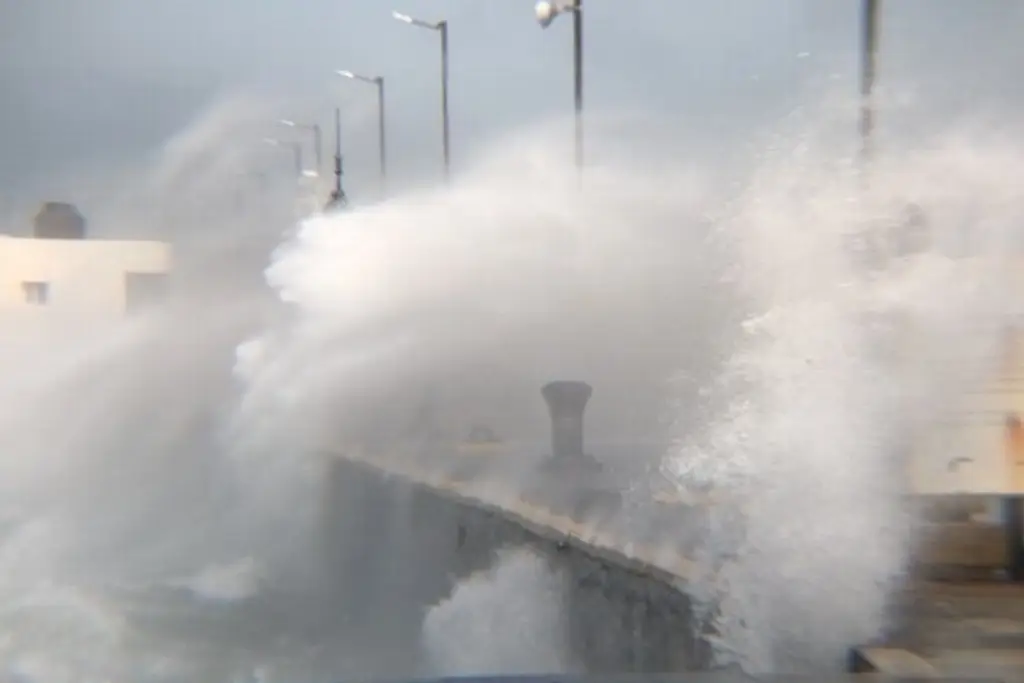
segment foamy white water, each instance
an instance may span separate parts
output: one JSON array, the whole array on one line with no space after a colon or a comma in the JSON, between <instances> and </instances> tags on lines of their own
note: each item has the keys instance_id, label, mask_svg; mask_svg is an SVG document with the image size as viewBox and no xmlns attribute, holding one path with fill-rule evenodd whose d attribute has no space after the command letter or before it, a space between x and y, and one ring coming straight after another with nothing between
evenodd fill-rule
<instances>
[{"instance_id":1,"label":"foamy white water","mask_svg":"<svg viewBox=\"0 0 1024 683\"><path fill-rule=\"evenodd\" d=\"M554 572L545 560L527 549L500 553L492 570L468 577L456 586L450 598L435 606L427 613L423 626L423 642L431 668L442 675L507 675L569 673L575 668L567 647L565 616L562 612L564 577Z\"/></svg>"},{"instance_id":2,"label":"foamy white water","mask_svg":"<svg viewBox=\"0 0 1024 683\"><path fill-rule=\"evenodd\" d=\"M1021 213L1017 138L964 134L881 160L867 196L841 162L849 146L794 133L732 176L631 149L588 171L583 194L565 157L544 132L528 131L495 147L448 190L429 189L304 223L275 253L266 278L288 307L273 314L233 299L190 303L155 318L74 335L54 330L0 353L0 511L5 522L0 543L0 661L6 675L29 681L143 680L314 681L361 675L572 667L554 636L534 641L504 631L503 614L536 638L559 630L553 579L530 556L511 555L489 576L474 578L427 614L419 639L344 621L352 592L372 593L366 584L333 587L319 566L320 446L413 444L429 430L460 437L470 425L484 421L503 436L543 448L549 426L538 388L549 379L584 378L596 387L587 417L591 443L619 443L608 457L632 494L629 512L642 527L650 470L659 467L682 486L710 486L724 494L706 530L679 519L678 534L697 537L707 574L694 588L716 616L723 656L756 671L831 664L845 645L883 628L885 592L902 569L908 533L898 503L893 463L912 426L945 408L939 388L955 385L959 373L936 373L957 361L968 375L1008 314L999 269L977 271L950 252L966 229L982 254L1004 254ZM864 271L848 259L847 233L897 221L909 200L923 207L937 248ZM672 438L676 446L638 459L623 443ZM449 649L467 624L478 624L472 647ZM592 134L625 136L634 124Z\"/></svg>"},{"instance_id":3,"label":"foamy white water","mask_svg":"<svg viewBox=\"0 0 1024 683\"><path fill-rule=\"evenodd\" d=\"M838 666L850 644L872 639L886 626L885 601L897 586L914 539L901 496L906 489L906 453L916 430L955 407L963 382L997 370L1002 329L1013 323L1021 302L1013 298L1024 197L1011 180L1019 163L1013 139L979 141L950 137L925 150L912 150L880 160L865 183L812 140L770 159L738 201L719 235L734 248L733 280L748 310L730 345L731 355L718 378L706 387L709 421L696 433L681 433L665 467L682 487L716 491L710 526L704 530L700 558L705 574L695 588L718 631L720 659L758 673ZM884 240L887 230L907 226L907 204L922 206L931 245L908 255ZM883 239L870 264L850 257L850 236L868 229Z\"/></svg>"},{"instance_id":4,"label":"foamy white water","mask_svg":"<svg viewBox=\"0 0 1024 683\"><path fill-rule=\"evenodd\" d=\"M428 395L443 429L460 438L471 423L482 422L513 438L547 439L547 423L538 387L555 377L585 377L599 388L592 405L593 437L643 435L658 428L660 407L667 396L666 374L690 348L699 351L710 344L707 336L691 334L687 325L703 317L712 264L701 246L707 230L700 213L703 193L691 168L651 172L627 162L588 172L587 194L577 193L575 171L548 149L548 133L539 131L502 144L450 191L427 190L340 216L308 220L295 240L280 247L267 278L296 312L295 321L246 347L241 359L249 370L245 410L259 416L260 429L272 428L265 416L273 415L283 432L333 442L325 426L353 441L407 439Z\"/></svg>"}]
</instances>

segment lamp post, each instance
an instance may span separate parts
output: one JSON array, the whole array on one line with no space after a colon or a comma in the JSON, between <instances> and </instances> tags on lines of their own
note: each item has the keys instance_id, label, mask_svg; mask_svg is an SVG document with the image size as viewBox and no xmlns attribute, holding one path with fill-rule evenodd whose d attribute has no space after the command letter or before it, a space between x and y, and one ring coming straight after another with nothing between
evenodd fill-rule
<instances>
[{"instance_id":1,"label":"lamp post","mask_svg":"<svg viewBox=\"0 0 1024 683\"><path fill-rule=\"evenodd\" d=\"M280 119L279 124L293 128L305 130L312 132L317 173L321 174L323 170L322 165L323 158L322 147L322 133L319 124L313 124L299 123L293 120L285 119Z\"/></svg>"},{"instance_id":2,"label":"lamp post","mask_svg":"<svg viewBox=\"0 0 1024 683\"><path fill-rule=\"evenodd\" d=\"M382 193L386 187L386 135L385 112L384 78L380 76L372 77L362 75L346 70L337 70L336 74L343 77L375 85L378 91L378 107L379 161Z\"/></svg>"},{"instance_id":3,"label":"lamp post","mask_svg":"<svg viewBox=\"0 0 1024 683\"><path fill-rule=\"evenodd\" d=\"M860 117L861 155L862 163L866 166L871 156L871 145L875 119L873 95L876 72L876 61L878 46L880 0L863 0L861 23L861 65L860 84L861 106Z\"/></svg>"},{"instance_id":4,"label":"lamp post","mask_svg":"<svg viewBox=\"0 0 1024 683\"><path fill-rule=\"evenodd\" d=\"M574 55L574 90L575 112L575 160L578 171L582 174L583 160L583 123L582 119L583 99L583 21L582 0L568 0L564 2L541 0L535 4L535 15L542 28L547 28L559 14L570 11L573 15Z\"/></svg>"},{"instance_id":5,"label":"lamp post","mask_svg":"<svg viewBox=\"0 0 1024 683\"><path fill-rule=\"evenodd\" d=\"M446 182L450 181L450 129L448 95L449 87L448 27L447 21L429 22L417 19L394 10L392 14L395 19L417 27L433 30L438 32L440 36L441 58L441 95L444 172Z\"/></svg>"}]
</instances>

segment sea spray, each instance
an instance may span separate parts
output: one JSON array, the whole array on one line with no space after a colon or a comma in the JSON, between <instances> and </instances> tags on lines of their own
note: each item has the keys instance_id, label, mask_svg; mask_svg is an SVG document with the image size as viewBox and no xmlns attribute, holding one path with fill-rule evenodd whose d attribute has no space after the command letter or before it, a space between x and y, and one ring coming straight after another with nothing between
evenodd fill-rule
<instances>
[{"instance_id":1,"label":"sea spray","mask_svg":"<svg viewBox=\"0 0 1024 683\"><path fill-rule=\"evenodd\" d=\"M577 193L573 168L528 138L516 146L503 145L452 188L426 191L339 215L308 220L294 240L278 250L267 277L295 314L247 348L245 412L261 416L258 427L344 443L372 442L381 449L407 438L428 393L451 438L462 439L472 423L488 423L498 433L519 440L546 441L547 420L538 389L553 378L582 377L598 388L590 412L593 438L644 438L659 429L659 408L667 396L666 377L681 356L703 358L712 337L693 333L688 325L705 317L709 261L700 250L708 226L700 214L701 182L690 169L646 171L642 160L621 159L621 166L597 169L588 176L586 193Z\"/></svg>"},{"instance_id":2,"label":"sea spray","mask_svg":"<svg viewBox=\"0 0 1024 683\"><path fill-rule=\"evenodd\" d=\"M876 637L885 627L887 599L900 582L914 540L903 496L908 487L906 458L918 430L953 407L965 381L991 369L1001 326L1010 321L1006 258L1024 208L1024 195L1012 185L1017 163L1010 138L991 146L963 144L963 137L948 137L928 149L890 156L871 169L868 184L818 141L802 138L765 163L718 233L735 255L731 276L747 314L734 331L731 354L716 380L705 387L705 401L715 409L704 429L680 437L664 468L683 489L711 490L709 520L697 553L702 575L691 585L704 620L711 623L721 663L736 663L755 673L838 667L849 645ZM905 227L909 202L924 206L929 240L915 251L893 249L884 238ZM880 246L866 261L850 248L866 233ZM964 227L971 231L973 253L963 251Z\"/></svg>"},{"instance_id":3,"label":"sea spray","mask_svg":"<svg viewBox=\"0 0 1024 683\"><path fill-rule=\"evenodd\" d=\"M567 649L563 588L565 578L552 569L544 559L527 549L500 552L492 569L466 578L456 586L450 598L430 609L423 624L423 643L432 669L445 676L541 674L568 673L574 666Z\"/></svg>"},{"instance_id":4,"label":"sea spray","mask_svg":"<svg viewBox=\"0 0 1024 683\"><path fill-rule=\"evenodd\" d=\"M647 474L632 447L610 454L601 444L659 437L661 408L673 397L686 473L724 493L702 547L711 579L692 586L722 609L718 628L724 649L756 669L835 658L844 641L878 629L888 580L900 574L903 533L875 446L902 443L901 426L938 409L929 372L936 358L985 356L958 333L999 322L997 290L970 290L960 261L937 254L894 261L870 276L846 265L837 233L866 223L897 222L907 201L920 203L941 238L969 225L987 253L998 253L1004 229L1019 216L1018 152L1012 136L992 142L970 135L907 154L876 171L881 198L857 209L854 186L825 164L788 173L788 196L779 192L779 162L753 162L755 182L719 183L718 165L667 153L654 159L633 150L588 171L582 195L570 162L531 131L498 146L447 189L428 190L302 224L278 251L268 278L290 310L268 315L217 286L223 262L194 280L190 306L153 324L54 334L17 348L6 334L0 424L3 527L0 547L3 673L29 680L328 680L412 673L399 643L364 642L308 577L315 559L318 447L418 438L422 404L436 386L438 420L458 439L473 422L486 421L501 435L544 446L548 425L538 387L554 378L579 377L595 386L587 439L597 456L621 460L628 475ZM241 245L253 226L209 217L199 201L197 227L219 226ZM624 479L640 521L645 490ZM486 666L519 661L510 641ZM265 342L245 348L234 378L232 351L249 338ZM195 590L194 578L212 575L216 590ZM686 376L685 390L669 396L675 374ZM441 658L436 670L475 668ZM743 267L722 273L723 253ZM623 141L646 125L612 131ZM845 148L828 148L821 157L843 156ZM215 259L196 258L193 275ZM610 134L593 125L595 141Z\"/></svg>"}]
</instances>

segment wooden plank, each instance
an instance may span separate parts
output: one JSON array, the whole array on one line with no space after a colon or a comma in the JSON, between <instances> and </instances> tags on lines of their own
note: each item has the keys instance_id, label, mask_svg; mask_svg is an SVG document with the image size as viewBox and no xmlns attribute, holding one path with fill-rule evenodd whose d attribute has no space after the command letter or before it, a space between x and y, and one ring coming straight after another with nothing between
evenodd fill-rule
<instances>
[{"instance_id":1,"label":"wooden plank","mask_svg":"<svg viewBox=\"0 0 1024 683\"><path fill-rule=\"evenodd\" d=\"M1008 563L1005 535L1002 526L992 524L968 523L927 524L923 528L924 537L915 559L921 564L957 566L977 568L1005 568Z\"/></svg>"},{"instance_id":2,"label":"wooden plank","mask_svg":"<svg viewBox=\"0 0 1024 683\"><path fill-rule=\"evenodd\" d=\"M943 604L947 613L966 618L983 618L995 615L1008 618L1024 618L1024 585L1007 582L948 582L918 581L907 585L902 595L916 602ZM1007 611L1012 608L1020 610L1021 617L1010 617Z\"/></svg>"},{"instance_id":3,"label":"wooden plank","mask_svg":"<svg viewBox=\"0 0 1024 683\"><path fill-rule=\"evenodd\" d=\"M1024 649L965 648L942 650L931 653L929 658L946 676L969 676L975 678L989 678L1008 680L1024 680Z\"/></svg>"},{"instance_id":4,"label":"wooden plank","mask_svg":"<svg viewBox=\"0 0 1024 683\"><path fill-rule=\"evenodd\" d=\"M880 647L864 647L855 649L852 654L851 670L856 673L877 673L889 677L924 678L935 678L940 676L939 670L925 659L918 655L904 649Z\"/></svg>"},{"instance_id":5,"label":"wooden plank","mask_svg":"<svg viewBox=\"0 0 1024 683\"><path fill-rule=\"evenodd\" d=\"M1024 650L1024 585L1002 581L972 582L961 583L928 581L912 583L894 597L893 610L899 613L901 624L891 635L889 646L907 648L920 652L982 648L1010 650Z\"/></svg>"}]
</instances>

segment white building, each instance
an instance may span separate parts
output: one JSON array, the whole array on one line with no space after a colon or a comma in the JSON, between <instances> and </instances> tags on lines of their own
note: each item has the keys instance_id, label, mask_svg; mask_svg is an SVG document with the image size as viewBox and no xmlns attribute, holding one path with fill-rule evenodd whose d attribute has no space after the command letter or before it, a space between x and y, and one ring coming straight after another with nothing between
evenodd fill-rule
<instances>
[{"instance_id":1,"label":"white building","mask_svg":"<svg viewBox=\"0 0 1024 683\"><path fill-rule=\"evenodd\" d=\"M84 220L71 205L47 203L36 218L34 237L0 236L0 313L38 309L76 314L124 314L159 300L164 294L172 264L171 245L159 241L86 239Z\"/></svg>"},{"instance_id":2,"label":"white building","mask_svg":"<svg viewBox=\"0 0 1024 683\"><path fill-rule=\"evenodd\" d=\"M171 267L171 251L168 244L152 241L44 239L0 236L0 312L35 307L103 313L127 312L160 296Z\"/></svg>"}]
</instances>

